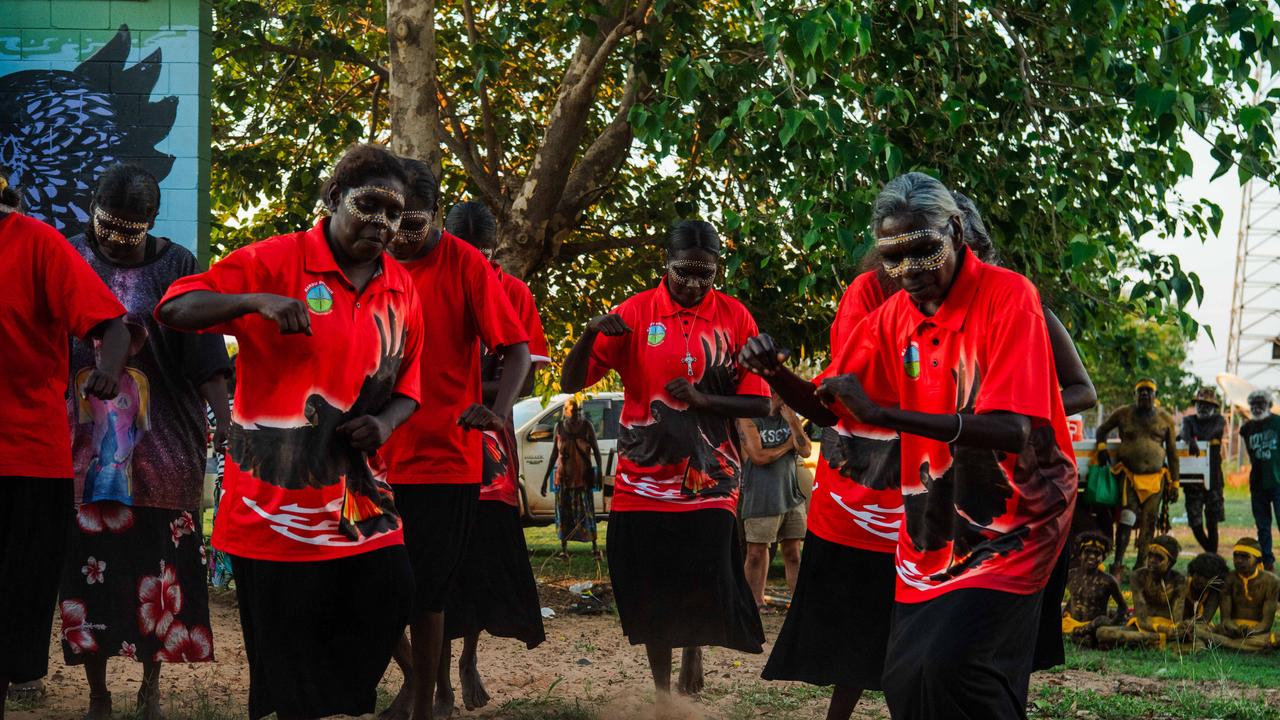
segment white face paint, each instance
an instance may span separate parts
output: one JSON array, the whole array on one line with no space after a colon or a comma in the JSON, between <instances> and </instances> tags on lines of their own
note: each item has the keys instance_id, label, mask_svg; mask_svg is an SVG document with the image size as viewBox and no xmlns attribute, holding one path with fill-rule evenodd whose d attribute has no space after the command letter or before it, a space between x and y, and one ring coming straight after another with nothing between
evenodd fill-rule
<instances>
[{"instance_id":1,"label":"white face paint","mask_svg":"<svg viewBox=\"0 0 1280 720\"><path fill-rule=\"evenodd\" d=\"M343 202L345 208L351 216L364 223L388 228L395 233L399 228L403 213L404 197L401 193L377 186L360 186L348 191Z\"/></svg>"},{"instance_id":2,"label":"white face paint","mask_svg":"<svg viewBox=\"0 0 1280 720\"><path fill-rule=\"evenodd\" d=\"M99 244L121 247L137 247L145 241L149 227L149 223L125 220L109 213L99 207L94 206L92 219L94 236Z\"/></svg>"}]
</instances>

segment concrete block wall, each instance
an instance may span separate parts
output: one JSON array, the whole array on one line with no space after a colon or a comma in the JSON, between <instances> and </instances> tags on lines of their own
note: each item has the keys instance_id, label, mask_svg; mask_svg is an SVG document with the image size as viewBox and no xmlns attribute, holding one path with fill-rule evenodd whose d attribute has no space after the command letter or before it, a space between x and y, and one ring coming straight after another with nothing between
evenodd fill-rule
<instances>
[{"instance_id":1,"label":"concrete block wall","mask_svg":"<svg viewBox=\"0 0 1280 720\"><path fill-rule=\"evenodd\" d=\"M0 0L0 109L0 164L23 189L29 213L59 227L66 235L77 233L85 221L95 175L115 161L140 163L161 178L162 203L154 232L192 249L203 262L208 261L209 207L211 44L211 7L208 0Z\"/></svg>"}]
</instances>

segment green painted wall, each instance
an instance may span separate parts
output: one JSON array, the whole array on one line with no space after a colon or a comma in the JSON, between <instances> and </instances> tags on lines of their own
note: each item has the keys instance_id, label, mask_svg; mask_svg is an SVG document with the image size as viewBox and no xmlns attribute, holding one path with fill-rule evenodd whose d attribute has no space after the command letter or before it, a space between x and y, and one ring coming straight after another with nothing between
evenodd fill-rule
<instances>
[{"instance_id":1,"label":"green painted wall","mask_svg":"<svg viewBox=\"0 0 1280 720\"><path fill-rule=\"evenodd\" d=\"M0 108L0 163L24 191L29 212L73 235L87 216L88 194L100 169L118 160L137 162L161 177L162 203L155 231L195 251L203 262L208 260L211 46L211 7L206 0L0 0Z\"/></svg>"}]
</instances>

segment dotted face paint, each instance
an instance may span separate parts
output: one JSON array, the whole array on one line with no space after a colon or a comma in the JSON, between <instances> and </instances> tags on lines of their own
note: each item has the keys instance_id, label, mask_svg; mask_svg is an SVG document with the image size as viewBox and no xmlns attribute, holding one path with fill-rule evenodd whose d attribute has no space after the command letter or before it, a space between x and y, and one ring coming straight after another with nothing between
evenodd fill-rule
<instances>
[{"instance_id":1,"label":"dotted face paint","mask_svg":"<svg viewBox=\"0 0 1280 720\"><path fill-rule=\"evenodd\" d=\"M689 287L698 288L711 287L714 283L718 270L718 264L713 262L690 260L682 261L669 261L667 265L668 272L681 284Z\"/></svg>"},{"instance_id":2,"label":"dotted face paint","mask_svg":"<svg viewBox=\"0 0 1280 720\"><path fill-rule=\"evenodd\" d=\"M931 272L942 268L952 253L952 246L950 242L942 241L937 251L925 257L909 257L896 261L892 261L887 259L882 262L887 275L892 278L899 278L910 272Z\"/></svg>"},{"instance_id":3,"label":"dotted face paint","mask_svg":"<svg viewBox=\"0 0 1280 720\"><path fill-rule=\"evenodd\" d=\"M400 223L392 243L399 246L414 245L424 241L430 233L433 213L429 211L406 211L400 214Z\"/></svg>"},{"instance_id":4,"label":"dotted face paint","mask_svg":"<svg viewBox=\"0 0 1280 720\"><path fill-rule=\"evenodd\" d=\"M95 206L92 220L95 239L101 244L129 247L137 247L145 241L149 223L126 220L113 215L100 208Z\"/></svg>"},{"instance_id":5,"label":"dotted face paint","mask_svg":"<svg viewBox=\"0 0 1280 720\"><path fill-rule=\"evenodd\" d=\"M362 186L348 190L343 202L344 207L348 213L361 222L387 228L394 232L398 231L403 215L404 196L400 193L385 188L373 186ZM401 208L387 208L373 198L380 198L397 202Z\"/></svg>"}]
</instances>

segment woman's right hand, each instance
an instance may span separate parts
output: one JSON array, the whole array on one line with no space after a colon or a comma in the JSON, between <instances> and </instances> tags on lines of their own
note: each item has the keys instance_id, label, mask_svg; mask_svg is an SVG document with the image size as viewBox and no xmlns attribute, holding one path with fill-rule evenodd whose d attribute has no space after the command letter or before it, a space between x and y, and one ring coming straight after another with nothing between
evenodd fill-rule
<instances>
[{"instance_id":1,"label":"woman's right hand","mask_svg":"<svg viewBox=\"0 0 1280 720\"><path fill-rule=\"evenodd\" d=\"M747 340L739 354L739 363L754 373L766 377L774 375L785 367L785 362L790 353L784 349L777 347L773 339L768 334L761 334Z\"/></svg>"},{"instance_id":2,"label":"woman's right hand","mask_svg":"<svg viewBox=\"0 0 1280 720\"><path fill-rule=\"evenodd\" d=\"M587 323L587 331L612 337L613 336L619 336L631 332L631 328L627 326L621 317L615 314L606 314L594 318Z\"/></svg>"},{"instance_id":3,"label":"woman's right hand","mask_svg":"<svg viewBox=\"0 0 1280 720\"><path fill-rule=\"evenodd\" d=\"M254 311L263 317L276 323L282 335L303 333L309 336L312 334L309 313L306 305L297 299L273 294L263 293L254 296Z\"/></svg>"}]
</instances>

